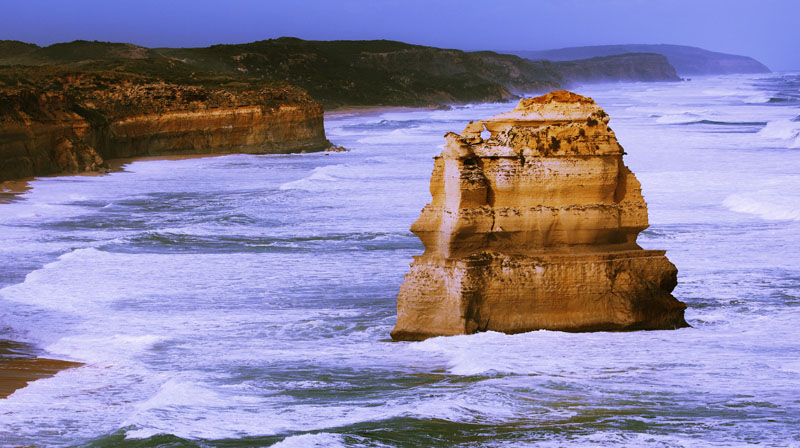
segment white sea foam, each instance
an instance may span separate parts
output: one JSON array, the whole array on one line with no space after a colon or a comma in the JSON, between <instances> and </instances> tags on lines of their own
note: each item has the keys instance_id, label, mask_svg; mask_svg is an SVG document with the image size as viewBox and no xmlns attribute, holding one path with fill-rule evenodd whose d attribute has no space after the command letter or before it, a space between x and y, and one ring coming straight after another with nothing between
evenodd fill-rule
<instances>
[{"instance_id":1,"label":"white sea foam","mask_svg":"<svg viewBox=\"0 0 800 448\"><path fill-rule=\"evenodd\" d=\"M259 404L251 401L240 401L241 397L216 395L207 391L181 388L176 390L171 389L158 393L159 407L141 408L127 419L122 425L133 428L126 431L126 437L140 439L159 434L172 434L186 438L220 439L247 436L259 436L272 435L293 431L312 431L332 427L345 426L375 419L383 419L397 416L400 410L386 406L378 407L343 406L321 406L299 405L271 400L262 400ZM184 392L198 393L199 397L195 399L183 397ZM160 418L165 412L175 416L169 422ZM192 401L191 406L174 404L176 400L182 402ZM210 413L215 413L215 420L209 421L204 417ZM203 425L197 425L197 420L206 420ZM226 409L224 413L216 413L216 409Z\"/></svg>"},{"instance_id":2,"label":"white sea foam","mask_svg":"<svg viewBox=\"0 0 800 448\"><path fill-rule=\"evenodd\" d=\"M687 123L703 119L701 114L690 112L681 112L681 113L661 115L655 121L660 124L674 124Z\"/></svg>"},{"instance_id":3,"label":"white sea foam","mask_svg":"<svg viewBox=\"0 0 800 448\"><path fill-rule=\"evenodd\" d=\"M754 215L766 220L785 220L800 221L800 199L789 196L776 196L761 194L757 194L738 193L727 196L723 202L723 205L732 211Z\"/></svg>"},{"instance_id":4,"label":"white sea foam","mask_svg":"<svg viewBox=\"0 0 800 448\"><path fill-rule=\"evenodd\" d=\"M321 432L321 433L296 435L289 437L271 446L274 448L311 448L318 447L325 448L329 447L334 448L338 447L353 446L352 444L346 442L342 435Z\"/></svg>"},{"instance_id":5,"label":"white sea foam","mask_svg":"<svg viewBox=\"0 0 800 448\"><path fill-rule=\"evenodd\" d=\"M769 121L766 126L758 132L759 136L767 139L790 140L796 139L800 133L800 123L788 119L784 120Z\"/></svg>"},{"instance_id":6,"label":"white sea foam","mask_svg":"<svg viewBox=\"0 0 800 448\"><path fill-rule=\"evenodd\" d=\"M793 149L800 148L800 122L787 119L769 121L763 129L759 131L757 135L771 143L780 146Z\"/></svg>"},{"instance_id":7,"label":"white sea foam","mask_svg":"<svg viewBox=\"0 0 800 448\"><path fill-rule=\"evenodd\" d=\"M537 438L530 441L530 446L545 448L560 448L568 446L581 448L614 446L635 447L703 448L712 448L758 446L758 443L743 443L732 438L728 440L703 440L696 437L665 434L637 433L639 432L611 430L613 431L597 431L587 435L583 434L575 436L558 436L545 440ZM647 424L646 419L631 417L631 420L639 421L643 425ZM527 446L524 441L518 446Z\"/></svg>"},{"instance_id":8,"label":"white sea foam","mask_svg":"<svg viewBox=\"0 0 800 448\"><path fill-rule=\"evenodd\" d=\"M424 129L412 128L410 129L396 129L386 134L376 135L359 139L357 143L364 144L435 144L439 143L441 136L431 133L429 129Z\"/></svg>"},{"instance_id":9,"label":"white sea foam","mask_svg":"<svg viewBox=\"0 0 800 448\"><path fill-rule=\"evenodd\" d=\"M61 338L56 342L45 347L49 353L73 360L90 363L113 363L123 360L128 360L143 353L159 342L166 340L164 336L146 334L144 335L115 334L110 336L72 336Z\"/></svg>"},{"instance_id":10,"label":"white sea foam","mask_svg":"<svg viewBox=\"0 0 800 448\"><path fill-rule=\"evenodd\" d=\"M765 103L769 102L772 97L768 94L764 93L760 93L758 94L749 96L745 98L744 102L747 103L754 104Z\"/></svg>"},{"instance_id":11,"label":"white sea foam","mask_svg":"<svg viewBox=\"0 0 800 448\"><path fill-rule=\"evenodd\" d=\"M47 356L85 361L86 365L31 384L0 403L0 445L23 446L81 445L122 430L132 439L168 433L195 441L271 436L288 446L378 445L365 427L396 429L395 421L436 420L439 432L492 432L495 425L515 429L511 440L500 430L488 444L616 446L703 446L702 438L730 446L746 438L781 447L800 434L786 417L799 411L794 395L800 372L790 354L797 352L794 272L798 272L796 174L800 151L774 151L798 143L775 123L759 134L748 127L672 126L662 124L708 120L778 122L798 114L785 106L743 102L762 93L745 78L698 78L688 83L585 86L581 90L606 108L648 202L652 226L638 241L649 248L666 250L680 271L675 296L689 303L687 317L694 328L660 332L574 334L546 331L510 335L491 333L432 339L419 343L387 343L387 335L395 320L396 291L412 257L423 250L407 229L427 201L430 171L444 132L461 130L469 120L493 115L514 105L469 106L446 111L412 110L343 118L325 124L350 152L332 156L243 156L131 164L129 171L85 180L56 178L37 181L22 201L0 207L0 261L19 284L0 290L1 322L47 351ZM235 239L233 250L208 253L192 238L175 238L154 254L139 246L152 235L188 235L220 245ZM258 217L258 225L218 226L217 220L227 214ZM274 240L285 250L237 251L242 243L273 249ZM399 234L418 245L395 247ZM385 131L414 122L406 134ZM621 428L629 424L642 429L642 434ZM359 437L348 426L359 425Z\"/></svg>"},{"instance_id":12,"label":"white sea foam","mask_svg":"<svg viewBox=\"0 0 800 448\"><path fill-rule=\"evenodd\" d=\"M740 96L744 95L748 95L748 91L736 89L713 88L711 89L706 89L701 92L703 95L715 98L722 98Z\"/></svg>"},{"instance_id":13,"label":"white sea foam","mask_svg":"<svg viewBox=\"0 0 800 448\"><path fill-rule=\"evenodd\" d=\"M112 282L105 281L110 277L123 276L124 267L114 265L112 259L119 257L90 247L73 250L60 256L58 260L47 264L42 268L29 273L23 283L10 286L0 290L0 297L9 300L39 306L43 308L72 312L87 312L92 308L103 307L108 303L119 299L122 295ZM103 269L92 272L91 265L102 265ZM65 289L65 283L71 286Z\"/></svg>"},{"instance_id":14,"label":"white sea foam","mask_svg":"<svg viewBox=\"0 0 800 448\"><path fill-rule=\"evenodd\" d=\"M310 176L298 180L285 183L279 186L279 190L291 190L296 189L310 191L319 191L329 189L343 188L346 186L336 183L345 180L358 180L370 178L376 175L374 166L342 164L330 165L314 168Z\"/></svg>"}]
</instances>

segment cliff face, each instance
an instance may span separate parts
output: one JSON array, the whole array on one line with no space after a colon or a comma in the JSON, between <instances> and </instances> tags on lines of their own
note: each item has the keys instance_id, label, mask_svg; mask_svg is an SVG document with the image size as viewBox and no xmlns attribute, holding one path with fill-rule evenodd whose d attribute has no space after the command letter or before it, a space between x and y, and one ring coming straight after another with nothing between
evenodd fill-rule
<instances>
[{"instance_id":1,"label":"cliff face","mask_svg":"<svg viewBox=\"0 0 800 448\"><path fill-rule=\"evenodd\" d=\"M55 78L46 86L8 88L0 92L0 180L59 173L74 173L101 169L109 158L161 155L220 153L280 153L323 150L331 145L324 136L322 107L303 91L288 85L254 90L213 89L126 78L122 79L93 74L73 74Z\"/></svg>"},{"instance_id":2,"label":"cliff face","mask_svg":"<svg viewBox=\"0 0 800 448\"><path fill-rule=\"evenodd\" d=\"M648 82L657 81L680 81L675 69L664 55L648 53L631 53L627 54L560 62L554 62L553 65L566 81L573 83L617 82L636 81Z\"/></svg>"},{"instance_id":3,"label":"cliff face","mask_svg":"<svg viewBox=\"0 0 800 448\"><path fill-rule=\"evenodd\" d=\"M637 234L648 226L646 205L635 177L622 162L623 150L607 125L608 117L592 100L563 90L537 98L523 99L513 111L470 124L461 134L447 133L445 150L436 158L431 181L432 199L411 229L425 244L425 254L416 257L398 295L398 320L391 337L401 340L418 340L433 336L465 334L488 330L514 333L542 329L572 331L663 329L687 326L683 316L685 305L669 294L677 283L677 271L660 250L642 250L636 243Z\"/></svg>"}]
</instances>

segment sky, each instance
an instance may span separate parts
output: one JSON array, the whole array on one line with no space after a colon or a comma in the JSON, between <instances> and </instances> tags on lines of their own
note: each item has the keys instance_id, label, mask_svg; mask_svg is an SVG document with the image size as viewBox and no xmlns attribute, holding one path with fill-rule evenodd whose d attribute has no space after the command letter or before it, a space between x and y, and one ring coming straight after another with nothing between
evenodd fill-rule
<instances>
[{"instance_id":1,"label":"sky","mask_svg":"<svg viewBox=\"0 0 800 448\"><path fill-rule=\"evenodd\" d=\"M696 46L711 50L754 57L774 70L800 70L800 0L403 0L233 0L215 1L193 0L24 0L0 0L0 39L19 40L43 45L80 39L132 43L149 47L183 47L206 46L218 43L242 43L286 36L315 40L362 39L389 39L424 45L471 50L537 50L576 46L635 43L663 43Z\"/></svg>"}]
</instances>

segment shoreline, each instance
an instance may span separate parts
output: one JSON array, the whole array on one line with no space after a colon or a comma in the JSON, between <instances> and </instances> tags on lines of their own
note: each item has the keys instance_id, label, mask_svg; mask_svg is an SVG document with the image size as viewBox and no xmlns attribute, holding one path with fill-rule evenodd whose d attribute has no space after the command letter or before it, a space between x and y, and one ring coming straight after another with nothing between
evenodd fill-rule
<instances>
[{"instance_id":1,"label":"shoreline","mask_svg":"<svg viewBox=\"0 0 800 448\"><path fill-rule=\"evenodd\" d=\"M5 204L14 202L20 199L16 197L30 190L33 187L29 184L35 178L25 178L21 179L9 180L0 182L0 204Z\"/></svg>"},{"instance_id":2,"label":"shoreline","mask_svg":"<svg viewBox=\"0 0 800 448\"><path fill-rule=\"evenodd\" d=\"M30 383L40 379L49 378L64 370L79 367L85 365L82 363L60 360L49 358L27 358L4 360L0 360L0 399L4 399L18 390L25 388Z\"/></svg>"},{"instance_id":3,"label":"shoreline","mask_svg":"<svg viewBox=\"0 0 800 448\"><path fill-rule=\"evenodd\" d=\"M182 160L228 156L241 154L260 155L293 155L321 153L326 154L337 151L329 149L321 150L322 151L273 154L231 153L210 153L167 155L154 155L109 159L105 161L107 168L100 171L86 171L75 173L58 173L0 181L0 205L15 202L19 200L18 196L32 189L32 182L41 179L61 177L82 176L94 177L126 171L124 166L137 162L175 160Z\"/></svg>"},{"instance_id":4,"label":"shoreline","mask_svg":"<svg viewBox=\"0 0 800 448\"><path fill-rule=\"evenodd\" d=\"M37 356L39 350L28 344L6 339L0 339L0 399L5 399L16 391L25 387L32 382L41 379L51 377L64 370L82 366L82 363Z\"/></svg>"},{"instance_id":5,"label":"shoreline","mask_svg":"<svg viewBox=\"0 0 800 448\"><path fill-rule=\"evenodd\" d=\"M82 366L83 363L36 356L36 349L30 350L20 349L18 342L0 338L0 400L5 399L18 390L22 389L37 380L52 377L61 371ZM208 153L204 154L194 154L143 156L110 159L106 160L106 169L99 171L88 171L77 173L60 173L0 181L0 206L22 200L20 196L32 189L36 180L59 177L82 176L101 176L114 173L125 172L127 165L137 162L175 160L184 160L232 155L237 153ZM441 109L441 106L412 107L398 106L347 106L324 112L326 116L358 115L375 114L391 112L405 112L417 110L430 110ZM324 153L329 151L319 151Z\"/></svg>"},{"instance_id":6,"label":"shoreline","mask_svg":"<svg viewBox=\"0 0 800 448\"><path fill-rule=\"evenodd\" d=\"M84 176L90 177L101 176L114 173L125 172L125 166L132 163L143 161L178 160L225 156L234 154L236 153L209 153L204 154L167 155L161 156L139 156L127 158L122 158L110 159L106 161L107 168L101 171L87 171L76 173L58 173L39 176L7 180L0 182L0 205L15 202L19 200L18 196L25 193L33 188L32 182L41 179L61 177Z\"/></svg>"}]
</instances>

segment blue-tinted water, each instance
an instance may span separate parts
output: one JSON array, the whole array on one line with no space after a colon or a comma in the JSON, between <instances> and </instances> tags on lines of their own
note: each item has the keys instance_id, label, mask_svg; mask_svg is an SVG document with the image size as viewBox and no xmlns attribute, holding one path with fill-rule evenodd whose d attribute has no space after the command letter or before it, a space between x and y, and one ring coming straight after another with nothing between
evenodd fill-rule
<instances>
[{"instance_id":1,"label":"blue-tinted water","mask_svg":"<svg viewBox=\"0 0 800 448\"><path fill-rule=\"evenodd\" d=\"M328 115L325 122L329 139L352 150L347 153L270 156L237 155L198 159L130 163L123 172L97 177L41 178L15 202L0 207L0 338L32 343L51 357L85 362L85 366L36 382L0 402L0 440L2 446L566 446L788 446L800 444L800 194L800 75L777 74L700 79L679 83L590 86L576 90L595 98L613 118L610 123L627 152L626 161L643 185L652 226L638 238L644 248L665 249L680 271L676 297L688 303L687 319L694 328L660 332L570 334L543 331L511 336L491 333L407 343L390 343L397 289L412 257L423 249L408 229L427 200L432 157L440 151L445 131L461 131L468 121L510 109L512 104L473 105L445 111L407 110Z\"/></svg>"}]
</instances>

